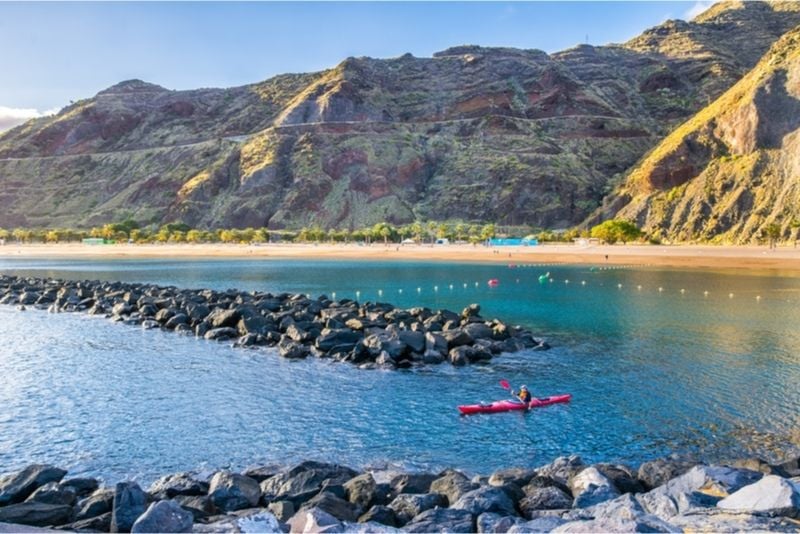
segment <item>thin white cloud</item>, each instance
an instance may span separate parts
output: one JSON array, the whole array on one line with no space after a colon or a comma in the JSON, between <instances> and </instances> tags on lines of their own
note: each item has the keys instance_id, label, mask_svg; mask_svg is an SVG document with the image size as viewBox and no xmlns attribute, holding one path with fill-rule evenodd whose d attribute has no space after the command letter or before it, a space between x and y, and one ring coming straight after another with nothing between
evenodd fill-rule
<instances>
[{"instance_id":1,"label":"thin white cloud","mask_svg":"<svg viewBox=\"0 0 800 534\"><path fill-rule=\"evenodd\" d=\"M716 3L716 0L701 0L695 2L690 8L685 11L683 15L683 19L688 21L691 20L711 7L712 5Z\"/></svg>"},{"instance_id":2,"label":"thin white cloud","mask_svg":"<svg viewBox=\"0 0 800 534\"><path fill-rule=\"evenodd\" d=\"M4 106L0 106L0 132L10 129L31 119L56 114L60 108L49 109L42 112L32 108L13 108Z\"/></svg>"}]
</instances>

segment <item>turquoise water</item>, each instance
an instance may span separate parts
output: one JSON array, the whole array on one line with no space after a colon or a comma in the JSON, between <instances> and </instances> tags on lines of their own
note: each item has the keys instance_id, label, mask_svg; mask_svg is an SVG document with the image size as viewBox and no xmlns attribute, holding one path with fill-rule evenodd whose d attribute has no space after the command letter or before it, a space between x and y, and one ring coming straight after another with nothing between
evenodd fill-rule
<instances>
[{"instance_id":1,"label":"turquoise water","mask_svg":"<svg viewBox=\"0 0 800 534\"><path fill-rule=\"evenodd\" d=\"M638 462L674 451L716 460L755 454L776 458L800 446L800 327L800 278L746 275L725 272L636 269L605 270L580 267L518 267L465 264L291 261L86 261L2 260L1 272L79 279L142 281L185 287L299 292L371 300L458 310L472 302L481 303L484 317L497 317L529 327L554 345L551 351L503 355L488 365L455 369L448 365L412 372L366 371L326 361L283 362L272 350L239 350L222 344L114 324L100 318L0 307L0 465L7 471L31 462L50 462L113 480L128 476L148 479L165 472L317 458L363 467L389 464L424 469L455 467L479 473L513 465L538 465L562 454L577 453L592 461ZM573 403L522 413L458 417L455 405L505 398L498 380L527 385L538 395L572 392ZM541 285L536 279L548 270L555 281ZM490 277L500 279L497 288L485 284Z\"/></svg>"}]
</instances>

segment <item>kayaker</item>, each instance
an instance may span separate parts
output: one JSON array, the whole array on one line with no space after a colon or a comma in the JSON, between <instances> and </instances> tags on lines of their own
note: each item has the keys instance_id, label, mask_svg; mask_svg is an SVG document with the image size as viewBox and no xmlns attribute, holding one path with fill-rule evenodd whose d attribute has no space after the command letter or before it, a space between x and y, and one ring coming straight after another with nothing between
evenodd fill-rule
<instances>
[{"instance_id":1,"label":"kayaker","mask_svg":"<svg viewBox=\"0 0 800 534\"><path fill-rule=\"evenodd\" d=\"M520 392L516 395L522 402L527 404L532 400L532 396L525 385L521 385Z\"/></svg>"}]
</instances>

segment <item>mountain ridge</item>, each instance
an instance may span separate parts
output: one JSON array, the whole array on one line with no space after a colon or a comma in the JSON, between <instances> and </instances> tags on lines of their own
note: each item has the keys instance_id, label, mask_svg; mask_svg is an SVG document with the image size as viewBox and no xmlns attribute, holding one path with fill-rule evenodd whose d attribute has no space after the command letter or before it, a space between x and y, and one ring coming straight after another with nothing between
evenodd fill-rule
<instances>
[{"instance_id":1,"label":"mountain ridge","mask_svg":"<svg viewBox=\"0 0 800 534\"><path fill-rule=\"evenodd\" d=\"M174 91L139 80L126 80L65 108L57 116L35 119L0 135L0 226L87 226L132 217L145 223L185 222L202 228L215 226L292 228L309 225L350 228L382 221L401 223L417 219L486 221L547 227L569 227L585 219L658 141L738 80L753 58L734 52L748 42L748 50L764 48L785 27L800 23L800 14L780 4L763 4L756 8L738 5L713 6L699 23L667 22L626 43L599 47L580 45L558 53L472 45L453 46L424 59L405 54L391 59L347 58L335 67L321 72L279 75L264 81L235 88ZM695 43L678 54L684 42Z\"/></svg>"},{"instance_id":2,"label":"mountain ridge","mask_svg":"<svg viewBox=\"0 0 800 534\"><path fill-rule=\"evenodd\" d=\"M779 237L797 236L800 219L800 25L782 37L752 70L723 95L676 129L652 150L630 173L626 182L608 202L615 216L634 220L653 236L678 241L701 240L742 243L774 233Z\"/></svg>"}]
</instances>

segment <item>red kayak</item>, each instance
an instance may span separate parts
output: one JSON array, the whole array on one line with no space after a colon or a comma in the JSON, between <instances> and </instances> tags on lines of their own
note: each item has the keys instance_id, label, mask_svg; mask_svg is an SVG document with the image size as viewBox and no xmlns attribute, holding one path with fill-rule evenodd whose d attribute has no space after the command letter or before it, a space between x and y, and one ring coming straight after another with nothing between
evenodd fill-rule
<instances>
[{"instance_id":1,"label":"red kayak","mask_svg":"<svg viewBox=\"0 0 800 534\"><path fill-rule=\"evenodd\" d=\"M546 406L558 403L565 403L571 401L571 394L559 395L541 398L535 398L526 404L520 401L510 400L502 400L484 404L464 405L458 406L458 410L464 415L480 413L495 413L516 410L521 410Z\"/></svg>"}]
</instances>

